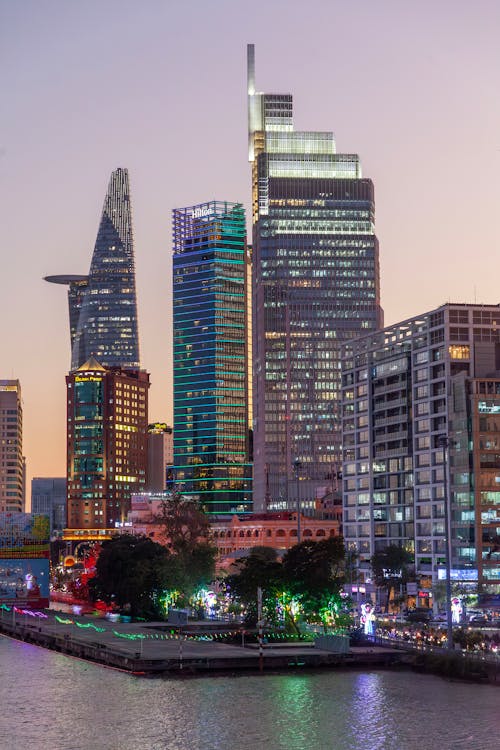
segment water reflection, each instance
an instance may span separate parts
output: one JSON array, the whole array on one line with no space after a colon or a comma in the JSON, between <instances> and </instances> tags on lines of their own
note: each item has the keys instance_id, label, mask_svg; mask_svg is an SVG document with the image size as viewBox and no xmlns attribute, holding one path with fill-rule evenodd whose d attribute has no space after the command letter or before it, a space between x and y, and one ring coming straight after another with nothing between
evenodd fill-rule
<instances>
[{"instance_id":1,"label":"water reflection","mask_svg":"<svg viewBox=\"0 0 500 750\"><path fill-rule=\"evenodd\" d=\"M435 747L441 750L483 750L493 746L500 732L498 713L499 690L490 686L450 683L437 678L404 672L324 672L277 675L185 679L140 679L31 646L0 638L0 747L13 748L40 747L44 750L118 750L297 750L428 750Z\"/></svg>"}]
</instances>

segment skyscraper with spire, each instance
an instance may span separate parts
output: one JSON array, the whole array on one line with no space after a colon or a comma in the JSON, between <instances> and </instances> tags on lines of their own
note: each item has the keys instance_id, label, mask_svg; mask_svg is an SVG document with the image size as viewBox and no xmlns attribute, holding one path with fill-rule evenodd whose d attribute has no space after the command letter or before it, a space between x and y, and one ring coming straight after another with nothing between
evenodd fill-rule
<instances>
[{"instance_id":1,"label":"skyscraper with spire","mask_svg":"<svg viewBox=\"0 0 500 750\"><path fill-rule=\"evenodd\" d=\"M68 285L71 349L71 370L77 369L93 355L105 367L139 368L139 346L131 206L128 170L118 168L111 175L100 221L89 274L85 276L60 275L45 277L48 282Z\"/></svg>"},{"instance_id":2,"label":"skyscraper with spire","mask_svg":"<svg viewBox=\"0 0 500 750\"><path fill-rule=\"evenodd\" d=\"M298 501L305 510L314 506L318 498L336 490L341 463L341 347L347 340L380 328L384 317L380 305L378 243L374 227L374 190L372 180L363 178L357 154L338 154L332 132L298 132L293 127L293 103L291 94L266 94L255 92L255 46L248 45L248 107L249 157L252 167L253 259L254 508L295 507Z\"/></svg>"},{"instance_id":3,"label":"skyscraper with spire","mask_svg":"<svg viewBox=\"0 0 500 750\"><path fill-rule=\"evenodd\" d=\"M89 538L102 538L102 534L125 522L130 505L131 494L144 489L147 477L148 374L140 369L133 241L129 178L127 170L119 168L112 172L102 212L90 268L89 275L62 275L45 277L48 282L68 285L71 356L71 371L67 377L67 528L64 535L67 540L79 540L83 532Z\"/></svg>"}]
</instances>

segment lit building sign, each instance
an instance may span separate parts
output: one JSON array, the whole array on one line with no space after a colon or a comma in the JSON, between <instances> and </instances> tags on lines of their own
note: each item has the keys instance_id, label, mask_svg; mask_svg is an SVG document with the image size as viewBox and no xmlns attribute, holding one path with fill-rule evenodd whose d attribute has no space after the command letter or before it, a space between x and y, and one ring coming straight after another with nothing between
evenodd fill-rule
<instances>
[{"instance_id":1,"label":"lit building sign","mask_svg":"<svg viewBox=\"0 0 500 750\"><path fill-rule=\"evenodd\" d=\"M475 569L469 569L451 569L450 574L450 579L453 581L478 581L478 571ZM446 569L440 568L438 571L438 580L446 580Z\"/></svg>"},{"instance_id":2,"label":"lit building sign","mask_svg":"<svg viewBox=\"0 0 500 750\"><path fill-rule=\"evenodd\" d=\"M191 214L192 218L195 219L202 218L211 215L213 212L213 208L209 206L200 206L192 209Z\"/></svg>"},{"instance_id":3,"label":"lit building sign","mask_svg":"<svg viewBox=\"0 0 500 750\"><path fill-rule=\"evenodd\" d=\"M102 378L101 377L89 376L84 376L86 377L80 376L75 376L75 382L102 382Z\"/></svg>"},{"instance_id":4,"label":"lit building sign","mask_svg":"<svg viewBox=\"0 0 500 750\"><path fill-rule=\"evenodd\" d=\"M495 414L500 413L500 403L495 403L483 401L478 401L478 409L479 413Z\"/></svg>"}]
</instances>

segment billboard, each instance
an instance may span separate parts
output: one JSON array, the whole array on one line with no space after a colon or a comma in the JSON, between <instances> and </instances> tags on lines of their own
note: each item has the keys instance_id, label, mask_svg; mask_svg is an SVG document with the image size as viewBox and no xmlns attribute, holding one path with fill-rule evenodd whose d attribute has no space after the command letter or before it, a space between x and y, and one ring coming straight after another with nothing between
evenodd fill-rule
<instances>
[{"instance_id":1,"label":"billboard","mask_svg":"<svg viewBox=\"0 0 500 750\"><path fill-rule=\"evenodd\" d=\"M469 568L464 569L450 569L450 581L478 581L478 573L477 569ZM438 572L438 580L446 580L446 570L439 567Z\"/></svg>"},{"instance_id":2,"label":"billboard","mask_svg":"<svg viewBox=\"0 0 500 750\"><path fill-rule=\"evenodd\" d=\"M49 558L50 522L48 516L35 514L12 512L13 513L3 512L0 516L0 559L7 558L14 558L18 559L27 558Z\"/></svg>"},{"instance_id":3,"label":"billboard","mask_svg":"<svg viewBox=\"0 0 500 750\"><path fill-rule=\"evenodd\" d=\"M0 604L23 606L29 608L49 607L49 588L50 524L48 516L14 512L10 513L4 512L0 514Z\"/></svg>"},{"instance_id":4,"label":"billboard","mask_svg":"<svg viewBox=\"0 0 500 750\"><path fill-rule=\"evenodd\" d=\"M22 606L30 608L48 607L49 599L49 558L18 559L14 558L7 559L3 558L0 562L0 604Z\"/></svg>"}]
</instances>

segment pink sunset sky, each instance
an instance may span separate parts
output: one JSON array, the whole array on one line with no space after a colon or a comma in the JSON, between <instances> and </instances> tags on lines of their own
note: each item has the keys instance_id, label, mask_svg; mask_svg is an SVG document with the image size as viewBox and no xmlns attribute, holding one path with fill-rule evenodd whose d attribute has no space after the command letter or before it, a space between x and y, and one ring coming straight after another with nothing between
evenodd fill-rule
<instances>
[{"instance_id":1,"label":"pink sunset sky","mask_svg":"<svg viewBox=\"0 0 500 750\"><path fill-rule=\"evenodd\" d=\"M127 166L131 179L142 365L151 373L150 420L172 421L171 249L170 220L172 208L217 198L250 204L250 169L247 161L246 43L256 43L256 89L294 94L296 129L334 130L338 151L360 153L364 176L374 179L381 265L382 299L387 325L448 301L500 303L498 217L500 202L500 3L496 0L425 0L416 3L397 0L252 0L175 1L95 0L68 2L57 0L0 1L0 83L2 116L0 130L0 378L20 378L24 405L24 450L28 463L28 477L65 475L65 378L70 362L66 290L41 281L48 274L88 272L104 196L111 170Z\"/></svg>"}]
</instances>

